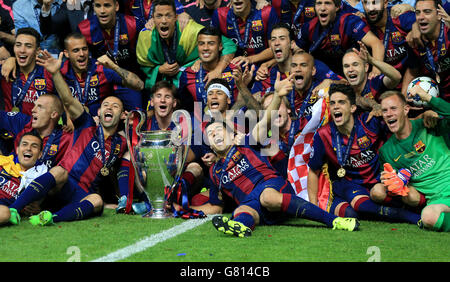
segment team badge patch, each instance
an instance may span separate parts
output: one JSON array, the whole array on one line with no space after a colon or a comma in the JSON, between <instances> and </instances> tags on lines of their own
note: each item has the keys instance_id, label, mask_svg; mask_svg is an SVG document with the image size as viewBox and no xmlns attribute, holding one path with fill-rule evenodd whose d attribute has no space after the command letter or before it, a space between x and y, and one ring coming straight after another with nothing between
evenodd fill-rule
<instances>
[{"instance_id":1,"label":"team badge patch","mask_svg":"<svg viewBox=\"0 0 450 282\"><path fill-rule=\"evenodd\" d=\"M222 78L226 80L227 80L227 81L229 84L232 80L233 79L232 72L226 72L222 73Z\"/></svg>"},{"instance_id":2,"label":"team badge patch","mask_svg":"<svg viewBox=\"0 0 450 282\"><path fill-rule=\"evenodd\" d=\"M58 151L58 145L56 144L52 144L49 149L48 153L49 155L54 156Z\"/></svg>"},{"instance_id":3,"label":"team badge patch","mask_svg":"<svg viewBox=\"0 0 450 282\"><path fill-rule=\"evenodd\" d=\"M242 158L242 154L238 151L232 156L232 160L236 163Z\"/></svg>"},{"instance_id":4,"label":"team badge patch","mask_svg":"<svg viewBox=\"0 0 450 282\"><path fill-rule=\"evenodd\" d=\"M128 43L129 39L128 38L128 34L120 34L119 36L119 40L120 44L124 45Z\"/></svg>"},{"instance_id":5,"label":"team badge patch","mask_svg":"<svg viewBox=\"0 0 450 282\"><path fill-rule=\"evenodd\" d=\"M315 12L314 7L306 7L305 10L305 16L309 18L313 18L315 16Z\"/></svg>"},{"instance_id":6,"label":"team badge patch","mask_svg":"<svg viewBox=\"0 0 450 282\"><path fill-rule=\"evenodd\" d=\"M426 148L426 146L420 139L414 146L416 151L419 153L423 153Z\"/></svg>"},{"instance_id":7,"label":"team badge patch","mask_svg":"<svg viewBox=\"0 0 450 282\"><path fill-rule=\"evenodd\" d=\"M256 21L252 21L252 30L256 32L261 31L263 27L262 21L260 20L254 20Z\"/></svg>"},{"instance_id":8,"label":"team badge patch","mask_svg":"<svg viewBox=\"0 0 450 282\"><path fill-rule=\"evenodd\" d=\"M98 75L96 74L92 76L89 82L89 84L92 88L93 87L97 86L99 82Z\"/></svg>"},{"instance_id":9,"label":"team badge patch","mask_svg":"<svg viewBox=\"0 0 450 282\"><path fill-rule=\"evenodd\" d=\"M44 90L46 86L46 82L45 79L38 78L34 80L34 86L36 90Z\"/></svg>"},{"instance_id":10,"label":"team badge patch","mask_svg":"<svg viewBox=\"0 0 450 282\"><path fill-rule=\"evenodd\" d=\"M401 33L397 31L398 32L394 32L391 34L392 42L396 43L400 43L402 41L402 37Z\"/></svg>"},{"instance_id":11,"label":"team badge patch","mask_svg":"<svg viewBox=\"0 0 450 282\"><path fill-rule=\"evenodd\" d=\"M330 37L331 44L336 46L341 44L341 42L339 34L332 34Z\"/></svg>"},{"instance_id":12,"label":"team badge patch","mask_svg":"<svg viewBox=\"0 0 450 282\"><path fill-rule=\"evenodd\" d=\"M370 145L371 143L369 138L365 135L362 137L357 139L357 143L360 148L363 149L367 149Z\"/></svg>"}]
</instances>

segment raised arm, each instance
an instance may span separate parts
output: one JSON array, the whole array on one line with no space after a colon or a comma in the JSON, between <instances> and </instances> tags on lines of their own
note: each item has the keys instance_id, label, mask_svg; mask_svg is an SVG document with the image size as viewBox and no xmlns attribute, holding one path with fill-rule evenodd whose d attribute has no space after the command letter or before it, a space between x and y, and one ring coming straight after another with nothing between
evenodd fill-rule
<instances>
[{"instance_id":1,"label":"raised arm","mask_svg":"<svg viewBox=\"0 0 450 282\"><path fill-rule=\"evenodd\" d=\"M66 109L72 120L76 119L84 112L84 108L81 103L78 99L72 96L72 93L69 88L60 71L60 67L62 62L63 52L60 53L58 59L55 58L46 50L40 52L39 56L37 56L36 63L39 65L44 67L52 76L54 83L56 89Z\"/></svg>"}]
</instances>

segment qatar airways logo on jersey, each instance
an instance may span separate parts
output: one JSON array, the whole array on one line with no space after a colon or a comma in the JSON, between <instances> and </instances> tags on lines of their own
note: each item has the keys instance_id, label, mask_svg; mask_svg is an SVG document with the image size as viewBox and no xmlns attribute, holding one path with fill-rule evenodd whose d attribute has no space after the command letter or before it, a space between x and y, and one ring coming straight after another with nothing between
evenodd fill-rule
<instances>
[{"instance_id":1,"label":"qatar airways logo on jersey","mask_svg":"<svg viewBox=\"0 0 450 282\"><path fill-rule=\"evenodd\" d=\"M386 50L386 56L385 61L388 63L403 59L407 54L406 46L399 46L398 48L394 48Z\"/></svg>"},{"instance_id":2,"label":"qatar airways logo on jersey","mask_svg":"<svg viewBox=\"0 0 450 282\"><path fill-rule=\"evenodd\" d=\"M6 177L0 176L0 189L6 194L13 198L17 199L17 191L19 187L19 185L12 181L5 178Z\"/></svg>"},{"instance_id":3,"label":"qatar airways logo on jersey","mask_svg":"<svg viewBox=\"0 0 450 282\"><path fill-rule=\"evenodd\" d=\"M91 144L91 148L94 150L95 158L99 160L99 161L103 163L103 157L102 150L100 150L100 143L97 141L93 141ZM109 151L105 149L105 159L106 161L109 157L110 153Z\"/></svg>"},{"instance_id":4,"label":"qatar airways logo on jersey","mask_svg":"<svg viewBox=\"0 0 450 282\"><path fill-rule=\"evenodd\" d=\"M88 88L88 95L87 100L90 101L97 101L99 98L99 96L97 92L97 88L93 87L89 87L91 88ZM69 88L71 91L73 97L78 99L80 98L79 95L74 87L70 86L69 87ZM82 93L82 98L84 95L84 89L81 89Z\"/></svg>"},{"instance_id":5,"label":"qatar airways logo on jersey","mask_svg":"<svg viewBox=\"0 0 450 282\"><path fill-rule=\"evenodd\" d=\"M412 164L409 168L413 175L412 177L418 177L420 176L435 165L436 163L437 162L433 159L427 154Z\"/></svg>"},{"instance_id":6,"label":"qatar airways logo on jersey","mask_svg":"<svg viewBox=\"0 0 450 282\"><path fill-rule=\"evenodd\" d=\"M347 161L346 160L345 166L350 166L356 168L369 163L376 157L376 153L374 151L370 150L365 150L367 151L362 151L358 154L355 156L350 156Z\"/></svg>"},{"instance_id":7,"label":"qatar airways logo on jersey","mask_svg":"<svg viewBox=\"0 0 450 282\"><path fill-rule=\"evenodd\" d=\"M243 157L234 167L227 172L227 174L223 175L221 180L223 185L231 182L235 180L238 177L242 175L244 171L246 171L249 167L249 165Z\"/></svg>"},{"instance_id":8,"label":"qatar airways logo on jersey","mask_svg":"<svg viewBox=\"0 0 450 282\"><path fill-rule=\"evenodd\" d=\"M249 43L248 41L247 48L250 49L255 49L262 48L264 47L264 43L263 38L262 36L257 36L249 38ZM233 38L232 37L233 42L237 45L239 45L237 39Z\"/></svg>"},{"instance_id":9,"label":"qatar airways logo on jersey","mask_svg":"<svg viewBox=\"0 0 450 282\"><path fill-rule=\"evenodd\" d=\"M30 103L34 104L34 103L38 98L40 96L48 92L44 91L38 91L31 89L29 89L26 94L22 102L23 103ZM22 91L19 87L18 95L16 95L20 97Z\"/></svg>"}]
</instances>

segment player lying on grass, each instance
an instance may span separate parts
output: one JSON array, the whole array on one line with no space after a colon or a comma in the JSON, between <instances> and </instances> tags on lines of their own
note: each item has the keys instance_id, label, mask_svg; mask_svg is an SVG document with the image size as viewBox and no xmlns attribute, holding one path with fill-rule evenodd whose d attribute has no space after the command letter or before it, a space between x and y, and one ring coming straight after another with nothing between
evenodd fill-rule
<instances>
[{"instance_id":1,"label":"player lying on grass","mask_svg":"<svg viewBox=\"0 0 450 282\"><path fill-rule=\"evenodd\" d=\"M16 155L4 156L0 156L0 225L8 223L11 217L9 206L12 204L26 184L25 183L47 171L47 167L43 164L35 166L42 154L43 144L42 138L36 133L28 132L21 136L19 143L16 149ZM17 224L18 222L13 221L17 218L11 218L14 220L10 223Z\"/></svg>"},{"instance_id":2,"label":"player lying on grass","mask_svg":"<svg viewBox=\"0 0 450 282\"><path fill-rule=\"evenodd\" d=\"M234 210L232 219L219 215L214 217L212 222L216 229L226 234L242 237L249 237L257 224L277 224L291 216L305 218L323 223L329 228L352 231L357 230L359 226L358 220L354 218L342 218L328 213L316 206L296 196L290 185L272 166L266 156L247 145L237 146L233 130L224 122L220 120L213 120L206 125L205 130L210 146L219 159L210 169L210 177L214 184L210 191L208 203L193 208L209 214L222 213L223 209L222 196L229 195L239 206ZM274 104L282 96L287 95L292 89L292 75L286 79L278 82L275 88ZM263 120L271 120L269 113L273 112L269 108ZM245 138L251 138L251 134Z\"/></svg>"},{"instance_id":3,"label":"player lying on grass","mask_svg":"<svg viewBox=\"0 0 450 282\"><path fill-rule=\"evenodd\" d=\"M396 170L383 173L382 180L386 187L381 192L386 196L387 192L397 191L401 192L405 190L409 192L402 195L402 200L408 204L413 205L420 202L420 193L424 194L427 202L421 213L421 221L424 227L437 231L450 231L450 152L449 148L450 142L450 104L440 98L432 97L416 85L410 92L411 96L429 103L432 109L439 114L441 118L437 122L434 128L426 128L422 119L408 120L409 107L402 93L394 91L386 92L381 97L381 105L384 119L389 129L393 134L390 138L380 149L380 162L389 164ZM395 172L405 168L410 169L411 177L407 187Z\"/></svg>"}]
</instances>

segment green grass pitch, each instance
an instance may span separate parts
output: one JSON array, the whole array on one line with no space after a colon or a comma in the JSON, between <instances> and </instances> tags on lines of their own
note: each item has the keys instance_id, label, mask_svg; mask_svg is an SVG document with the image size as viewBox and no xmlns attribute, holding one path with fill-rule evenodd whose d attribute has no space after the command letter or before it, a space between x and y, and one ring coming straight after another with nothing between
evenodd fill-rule
<instances>
[{"instance_id":1,"label":"green grass pitch","mask_svg":"<svg viewBox=\"0 0 450 282\"><path fill-rule=\"evenodd\" d=\"M166 230L178 228L181 224L188 225L196 220L171 219L149 219L134 215L115 214L113 210L105 209L103 216L81 221L60 223L46 227L33 227L25 217L18 226L0 226L0 261L5 262L59 262L74 261L89 262L106 256L116 251L144 240L156 240L151 238L159 238L157 243L138 252L134 253L118 261L125 262L365 262L370 261L393 262L450 262L450 234L421 230L414 225L402 223L392 223L362 220L359 232L336 231L326 228L322 224L302 219L292 219L282 225L272 226L257 226L250 238L239 238L227 236L215 230L210 221L204 223L168 239L161 239L157 235Z\"/></svg>"}]
</instances>

